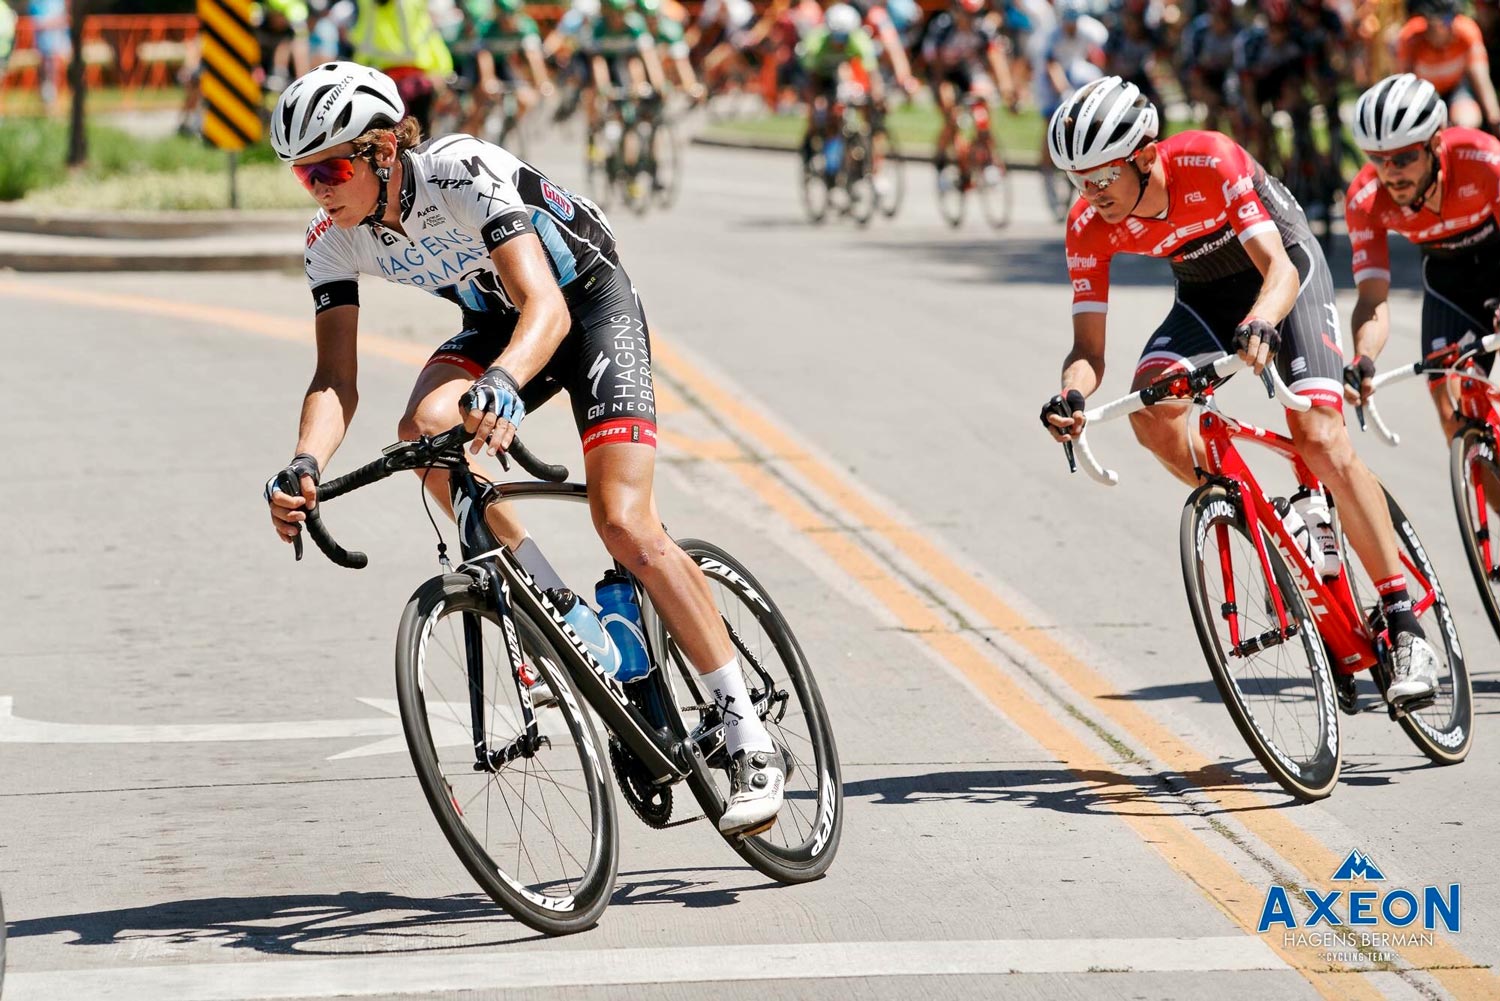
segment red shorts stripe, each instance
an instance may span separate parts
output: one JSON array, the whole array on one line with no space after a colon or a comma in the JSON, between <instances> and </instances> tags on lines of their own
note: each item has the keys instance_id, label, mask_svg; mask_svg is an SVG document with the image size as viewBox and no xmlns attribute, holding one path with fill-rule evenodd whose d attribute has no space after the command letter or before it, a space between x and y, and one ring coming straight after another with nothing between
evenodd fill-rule
<instances>
[{"instance_id":1,"label":"red shorts stripe","mask_svg":"<svg viewBox=\"0 0 1500 1001\"><path fill-rule=\"evenodd\" d=\"M657 431L654 423L634 418L622 418L601 423L587 430L582 439L582 449L585 456L595 448L606 445L620 443L639 443L657 447Z\"/></svg>"},{"instance_id":2,"label":"red shorts stripe","mask_svg":"<svg viewBox=\"0 0 1500 1001\"><path fill-rule=\"evenodd\" d=\"M424 369L436 364L447 364L459 367L476 379L484 374L485 368L473 359L462 354L454 353L438 352L431 356L424 365Z\"/></svg>"},{"instance_id":3,"label":"red shorts stripe","mask_svg":"<svg viewBox=\"0 0 1500 1001\"><path fill-rule=\"evenodd\" d=\"M1327 407L1337 409L1341 411L1344 404L1344 398L1342 394L1322 389L1306 389L1296 394L1309 400L1314 407Z\"/></svg>"}]
</instances>

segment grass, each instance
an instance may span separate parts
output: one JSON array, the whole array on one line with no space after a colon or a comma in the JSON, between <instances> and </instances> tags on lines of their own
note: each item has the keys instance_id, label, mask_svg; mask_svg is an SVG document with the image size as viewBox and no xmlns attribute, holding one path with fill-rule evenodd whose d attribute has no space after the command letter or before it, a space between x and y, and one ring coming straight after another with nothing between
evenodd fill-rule
<instances>
[{"instance_id":1,"label":"grass","mask_svg":"<svg viewBox=\"0 0 1500 1001\"><path fill-rule=\"evenodd\" d=\"M86 96L86 108L90 113L174 109L181 108L185 92L179 87L145 89L90 88ZM38 91L12 89L8 92L0 93L0 115L7 116L32 117L44 115L47 111ZM69 113L71 96L63 93L53 112L63 118Z\"/></svg>"},{"instance_id":2,"label":"grass","mask_svg":"<svg viewBox=\"0 0 1500 1001\"><path fill-rule=\"evenodd\" d=\"M0 148L7 152L0 159L0 201L24 200L31 205L88 209L183 210L228 208L227 154L197 139L174 136L147 140L105 125L89 125L87 165L73 172L65 166L68 132L66 123L55 119L19 118L0 121ZM242 150L238 177L242 208L306 207L307 195L278 161L266 144Z\"/></svg>"},{"instance_id":3,"label":"grass","mask_svg":"<svg viewBox=\"0 0 1500 1001\"><path fill-rule=\"evenodd\" d=\"M806 113L800 110L789 113L762 116L724 123L710 128L706 134L709 138L750 139L796 148L806 126ZM936 107L928 104L915 103L893 108L887 118L889 126L903 148L912 153L931 149L941 128L941 116ZM1018 115L1001 113L993 121L994 131L1008 159L1018 162L1034 162L1041 148L1044 124L1036 111L1025 111Z\"/></svg>"}]
</instances>

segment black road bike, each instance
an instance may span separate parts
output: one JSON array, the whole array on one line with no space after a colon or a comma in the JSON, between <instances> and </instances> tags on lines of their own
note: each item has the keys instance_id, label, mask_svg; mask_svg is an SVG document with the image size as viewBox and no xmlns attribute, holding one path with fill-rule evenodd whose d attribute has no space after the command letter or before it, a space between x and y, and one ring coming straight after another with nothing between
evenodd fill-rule
<instances>
[{"instance_id":1,"label":"black road bike","mask_svg":"<svg viewBox=\"0 0 1500 1001\"><path fill-rule=\"evenodd\" d=\"M451 846L478 884L517 920L548 935L578 932L594 924L609 901L618 866L618 822L607 773L612 770L622 795L645 824L659 829L700 818L673 819L673 786L685 780L706 820L716 828L730 791L722 721L735 707L717 706L637 582L651 673L622 685L611 678L561 614L556 593L543 592L486 525L484 511L494 502L529 498L587 502L585 485L567 482L567 468L541 463L516 440L508 454L539 481L494 484L478 478L465 459L464 444L472 437L460 425L437 435L390 445L378 460L318 487L323 503L403 470L447 469L463 561L452 568L441 541L437 550L445 571L417 588L400 618L395 661L398 699L406 742L425 796ZM754 869L785 884L821 877L833 860L841 834L843 803L839 761L827 713L803 651L769 594L744 565L712 542L677 540L703 571L742 663L751 700L785 760L786 797L775 826L759 836L725 838ZM346 568L364 568L367 558L336 543L320 518L321 504L308 513L306 530L327 558ZM534 704L535 682L546 682L556 704Z\"/></svg>"}]
</instances>

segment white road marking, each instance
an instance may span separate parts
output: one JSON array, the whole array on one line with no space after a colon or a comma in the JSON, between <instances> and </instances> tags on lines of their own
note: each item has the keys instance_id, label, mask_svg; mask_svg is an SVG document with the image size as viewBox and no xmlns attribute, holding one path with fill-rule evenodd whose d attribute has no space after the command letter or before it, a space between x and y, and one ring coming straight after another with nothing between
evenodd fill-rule
<instances>
[{"instance_id":1,"label":"white road marking","mask_svg":"<svg viewBox=\"0 0 1500 1001\"><path fill-rule=\"evenodd\" d=\"M582 950L563 948L529 952L493 951L435 956L376 956L341 959L280 960L15 973L6 980L6 1001L55 1001L59 998L86 997L96 1001L262 1001L281 998L313 998L579 986L909 976L1038 974L1109 972L1283 971L1291 969L1259 939L1237 936L1165 939L928 941L813 943L774 945Z\"/></svg>"}]
</instances>

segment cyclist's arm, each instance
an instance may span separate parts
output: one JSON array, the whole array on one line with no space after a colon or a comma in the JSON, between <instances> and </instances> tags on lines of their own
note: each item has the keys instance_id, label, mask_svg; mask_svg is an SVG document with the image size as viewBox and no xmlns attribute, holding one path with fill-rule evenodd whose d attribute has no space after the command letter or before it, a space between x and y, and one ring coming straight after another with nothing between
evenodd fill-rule
<instances>
[{"instance_id":1,"label":"cyclist's arm","mask_svg":"<svg viewBox=\"0 0 1500 1001\"><path fill-rule=\"evenodd\" d=\"M640 52L640 58L645 69L647 79L657 94L667 94L666 75L660 59L659 53L652 36L648 33L641 37Z\"/></svg>"},{"instance_id":2,"label":"cyclist's arm","mask_svg":"<svg viewBox=\"0 0 1500 1001\"><path fill-rule=\"evenodd\" d=\"M315 370L304 397L295 454L308 454L316 459L320 468L325 469L342 441L353 418L357 405L357 345L358 305L341 305L319 312L315 319L316 361Z\"/></svg>"},{"instance_id":3,"label":"cyclist's arm","mask_svg":"<svg viewBox=\"0 0 1500 1001\"><path fill-rule=\"evenodd\" d=\"M529 42L523 43L523 49L534 86L545 94L552 90L552 82L545 62L540 44ZM537 36L528 36L529 39Z\"/></svg>"},{"instance_id":4,"label":"cyclist's arm","mask_svg":"<svg viewBox=\"0 0 1500 1001\"><path fill-rule=\"evenodd\" d=\"M499 90L499 84L495 69L495 54L486 48L480 48L476 53L476 64L478 72L479 91L484 94L496 94Z\"/></svg>"},{"instance_id":5,"label":"cyclist's arm","mask_svg":"<svg viewBox=\"0 0 1500 1001\"><path fill-rule=\"evenodd\" d=\"M1243 246L1263 277L1262 288L1248 314L1264 320L1274 325L1278 324L1292 311L1299 292L1300 282L1298 272L1287 254L1278 231L1273 227L1255 234L1243 242Z\"/></svg>"},{"instance_id":6,"label":"cyclist's arm","mask_svg":"<svg viewBox=\"0 0 1500 1001\"><path fill-rule=\"evenodd\" d=\"M1014 106L1016 99L1016 93L1008 62L1004 54L1002 45L997 43L989 46L987 50L987 60L997 86L1001 100L1008 106Z\"/></svg>"},{"instance_id":7,"label":"cyclist's arm","mask_svg":"<svg viewBox=\"0 0 1500 1001\"><path fill-rule=\"evenodd\" d=\"M1353 357L1361 355L1376 360L1386 344L1389 333L1389 319L1388 298L1390 283L1388 278L1371 277L1359 282L1357 287L1358 297L1351 316L1354 341Z\"/></svg>"},{"instance_id":8,"label":"cyclist's arm","mask_svg":"<svg viewBox=\"0 0 1500 1001\"><path fill-rule=\"evenodd\" d=\"M1500 124L1500 102L1497 98L1487 62L1471 62L1467 71L1484 114L1485 120L1492 128Z\"/></svg>"},{"instance_id":9,"label":"cyclist's arm","mask_svg":"<svg viewBox=\"0 0 1500 1001\"><path fill-rule=\"evenodd\" d=\"M1068 391L1076 389L1086 397L1090 396L1102 382L1105 366L1106 312L1074 312L1073 319L1074 342L1063 364L1060 391L1065 395Z\"/></svg>"},{"instance_id":10,"label":"cyclist's arm","mask_svg":"<svg viewBox=\"0 0 1500 1001\"><path fill-rule=\"evenodd\" d=\"M590 60L594 87L599 94L610 94L612 87L608 66L605 57L596 52L591 55Z\"/></svg>"},{"instance_id":11,"label":"cyclist's arm","mask_svg":"<svg viewBox=\"0 0 1500 1001\"><path fill-rule=\"evenodd\" d=\"M512 375L519 384L524 385L539 373L555 352L570 329L569 309L551 269L539 238L532 229L498 243L491 251L491 257L503 286L520 313L510 341L495 363ZM495 242L487 235L486 243ZM512 215L511 220L525 217Z\"/></svg>"}]
</instances>

